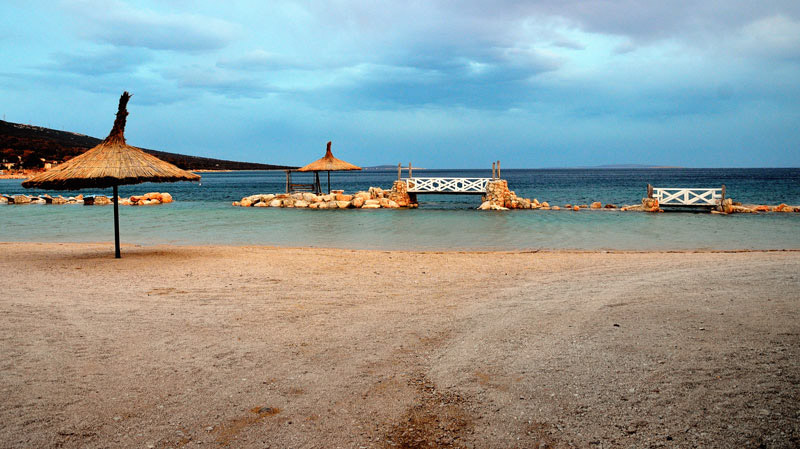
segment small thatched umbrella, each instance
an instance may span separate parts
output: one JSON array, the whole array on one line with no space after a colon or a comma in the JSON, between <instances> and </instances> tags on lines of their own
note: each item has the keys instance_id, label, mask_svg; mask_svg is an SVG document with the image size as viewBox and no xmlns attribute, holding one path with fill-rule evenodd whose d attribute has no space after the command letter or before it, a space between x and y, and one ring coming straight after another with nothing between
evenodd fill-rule
<instances>
[{"instance_id":1,"label":"small thatched umbrella","mask_svg":"<svg viewBox=\"0 0 800 449\"><path fill-rule=\"evenodd\" d=\"M22 183L22 187L55 190L74 190L86 188L104 188L113 187L113 196L116 258L120 258L118 199L118 186L148 182L198 181L200 176L181 169L126 143L124 133L127 114L126 106L131 95L125 91L120 98L118 110L112 130L105 140L90 150L52 169L28 179Z\"/></svg>"},{"instance_id":2,"label":"small thatched umbrella","mask_svg":"<svg viewBox=\"0 0 800 449\"><path fill-rule=\"evenodd\" d=\"M362 168L336 158L332 155L331 148L331 144L330 140L327 144L327 149L324 157L297 170L300 171L307 172L311 171L316 172L323 171L327 171L328 185L328 193L330 193L330 171L339 171L360 170Z\"/></svg>"}]
</instances>

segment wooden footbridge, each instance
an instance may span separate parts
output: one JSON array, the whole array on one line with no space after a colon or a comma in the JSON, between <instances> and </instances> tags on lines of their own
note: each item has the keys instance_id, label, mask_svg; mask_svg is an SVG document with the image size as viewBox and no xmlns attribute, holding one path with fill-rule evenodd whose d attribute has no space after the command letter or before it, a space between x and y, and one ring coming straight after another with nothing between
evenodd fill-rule
<instances>
[{"instance_id":1,"label":"wooden footbridge","mask_svg":"<svg viewBox=\"0 0 800 449\"><path fill-rule=\"evenodd\" d=\"M492 178L472 178L456 177L452 178L438 177L413 177L413 168L409 162L408 169L408 178L402 178L402 173L403 167L398 163L398 180L405 182L408 193L412 195L421 194L446 194L469 195L486 195L489 182L500 179L500 162L498 161L492 165Z\"/></svg>"},{"instance_id":2,"label":"wooden footbridge","mask_svg":"<svg viewBox=\"0 0 800 449\"><path fill-rule=\"evenodd\" d=\"M716 207L722 204L725 198L725 184L720 188L668 188L654 187L648 184L647 189L648 198L653 198L658 200L660 206L665 207L682 207L711 208Z\"/></svg>"}]
</instances>

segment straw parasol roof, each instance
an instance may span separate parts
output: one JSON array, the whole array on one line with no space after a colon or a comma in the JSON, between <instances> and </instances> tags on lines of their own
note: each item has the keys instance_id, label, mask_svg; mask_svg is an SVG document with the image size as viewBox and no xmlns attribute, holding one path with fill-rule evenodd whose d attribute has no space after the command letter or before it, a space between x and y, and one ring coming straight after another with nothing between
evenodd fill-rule
<instances>
[{"instance_id":1,"label":"straw parasol roof","mask_svg":"<svg viewBox=\"0 0 800 449\"><path fill-rule=\"evenodd\" d=\"M73 190L85 188L113 188L115 243L115 257L120 259L119 219L118 208L118 186L148 182L197 181L200 176L181 169L144 152L140 149L127 145L124 136L124 130L128 113L126 107L131 95L126 91L121 95L115 121L109 136L101 143L84 153L52 169L28 179L22 183L22 187L58 190Z\"/></svg>"},{"instance_id":2,"label":"straw parasol roof","mask_svg":"<svg viewBox=\"0 0 800 449\"><path fill-rule=\"evenodd\" d=\"M147 182L160 182L193 181L199 180L200 176L181 169L126 143L124 132L127 114L126 105L131 96L128 92L124 92L120 98L118 111L112 130L106 139L95 147L76 157L43 173L35 176L23 182L22 186L26 188L34 188L60 190L73 190L85 188L102 188Z\"/></svg>"},{"instance_id":3,"label":"straw parasol roof","mask_svg":"<svg viewBox=\"0 0 800 449\"><path fill-rule=\"evenodd\" d=\"M330 140L327 144L327 150L324 157L301 168L297 171L309 172L307 171L338 171L357 170L361 170L361 167L359 167L334 157L331 151L331 144Z\"/></svg>"}]
</instances>

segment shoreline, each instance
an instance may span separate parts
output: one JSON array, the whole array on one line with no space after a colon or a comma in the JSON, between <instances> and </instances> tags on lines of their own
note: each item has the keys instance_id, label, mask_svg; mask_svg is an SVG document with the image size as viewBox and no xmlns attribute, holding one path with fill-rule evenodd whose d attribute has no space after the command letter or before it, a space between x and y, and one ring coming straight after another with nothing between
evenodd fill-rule
<instances>
[{"instance_id":1,"label":"shoreline","mask_svg":"<svg viewBox=\"0 0 800 449\"><path fill-rule=\"evenodd\" d=\"M455 248L441 249L390 249L326 246L286 246L245 243L237 244L228 244L214 243L202 244L193 242L184 244L176 243L120 243L124 258L125 250L150 249L226 249L243 248L267 250L322 251L339 252L415 254L423 255L430 254L504 254L508 255L529 254L736 254L759 253L791 253L800 252L800 248L773 248L753 249L749 248L733 249L715 249L707 248L685 249L645 249L637 250L608 248L596 249L550 248L490 249ZM10 241L0 240L0 247L18 245L65 246L108 246L113 253L114 241L33 241L29 240L21 241Z\"/></svg>"}]
</instances>

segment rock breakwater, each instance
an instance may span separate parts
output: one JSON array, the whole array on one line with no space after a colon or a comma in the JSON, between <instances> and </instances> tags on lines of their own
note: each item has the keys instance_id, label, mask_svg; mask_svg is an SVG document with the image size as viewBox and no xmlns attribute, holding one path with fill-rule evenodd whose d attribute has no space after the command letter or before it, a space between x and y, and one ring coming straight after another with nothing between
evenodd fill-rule
<instances>
[{"instance_id":1,"label":"rock breakwater","mask_svg":"<svg viewBox=\"0 0 800 449\"><path fill-rule=\"evenodd\" d=\"M370 187L368 191L360 191L353 194L345 194L343 190L333 190L328 194L316 194L308 192L269 194L257 194L248 196L232 203L233 206L244 207L306 208L311 209L378 209L383 208L390 209L419 207L417 203L412 201L407 192L405 183L396 180L391 190L387 190L377 187Z\"/></svg>"},{"instance_id":2,"label":"rock breakwater","mask_svg":"<svg viewBox=\"0 0 800 449\"><path fill-rule=\"evenodd\" d=\"M76 196L65 197L60 195L54 197L47 194L39 196L17 195L0 195L0 204L13 204L17 205L28 204L47 204L60 205L64 204L93 205L106 205L113 204L113 199L103 195L87 196L80 194ZM145 194L132 196L128 198L118 197L119 205L133 206L142 205L152 205L165 204L173 202L173 198L171 194L167 193L150 192Z\"/></svg>"}]
</instances>

